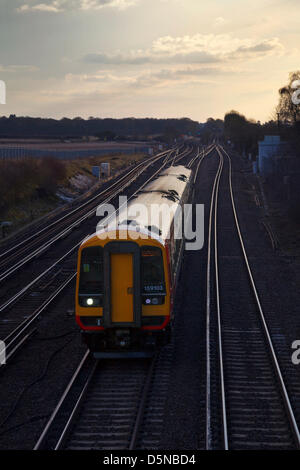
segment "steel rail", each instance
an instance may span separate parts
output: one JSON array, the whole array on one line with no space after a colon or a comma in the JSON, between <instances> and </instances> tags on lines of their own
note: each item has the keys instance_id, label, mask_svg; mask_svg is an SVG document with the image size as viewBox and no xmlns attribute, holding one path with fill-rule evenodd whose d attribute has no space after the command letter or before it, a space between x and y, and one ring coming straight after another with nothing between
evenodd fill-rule
<instances>
[{"instance_id":1,"label":"steel rail","mask_svg":"<svg viewBox=\"0 0 300 470\"><path fill-rule=\"evenodd\" d=\"M143 419L144 413L146 407L147 399L151 385L151 381L152 381L155 364L157 358L157 354L152 358L151 362L146 379L141 398L140 403L135 422L129 446L129 450L135 450L137 445L138 438Z\"/></svg>"},{"instance_id":2,"label":"steel rail","mask_svg":"<svg viewBox=\"0 0 300 470\"><path fill-rule=\"evenodd\" d=\"M40 274L32 281L23 288L0 306L0 312L1 312L18 300L21 296L25 295L29 288L30 288L36 283L50 271L58 264L66 259L70 255L79 247L86 237L85 237L81 241L75 244L70 250L57 260L53 264ZM136 194L139 191L153 178L162 170L168 161L169 160L165 160L161 167L134 192L132 196L130 196L128 200L132 199ZM101 203L104 204L105 202Z\"/></svg>"},{"instance_id":3,"label":"steel rail","mask_svg":"<svg viewBox=\"0 0 300 470\"><path fill-rule=\"evenodd\" d=\"M14 251L19 247L24 245L29 243L28 242L55 225L69 217L74 213L78 212L84 207L89 204L93 201L109 191L125 179L131 174L133 173L139 168L144 165L149 163L149 159L140 163L119 179L113 183L107 188L94 196L66 214L58 219L54 221L45 227L33 233L33 234L19 242L10 248L1 253L0 254L0 259L12 251ZM151 163L157 159L161 158L165 153L169 154L174 150L171 149L154 156L150 158Z\"/></svg>"},{"instance_id":4,"label":"steel rail","mask_svg":"<svg viewBox=\"0 0 300 470\"><path fill-rule=\"evenodd\" d=\"M58 240L64 237L75 228L88 218L93 216L96 208L95 207L75 221L69 226L54 236L53 238L43 245L35 250L18 262L13 266L9 268L0 275L0 282L2 282L25 264L31 260L38 255L45 251ZM109 195L106 200L101 203L100 205L104 204L112 199L136 179L137 175L135 173L134 176L130 179L122 186L115 191L115 193ZM141 173L145 171L153 162L152 161L142 169ZM161 158L160 156L157 160Z\"/></svg>"},{"instance_id":5,"label":"steel rail","mask_svg":"<svg viewBox=\"0 0 300 470\"><path fill-rule=\"evenodd\" d=\"M50 304L64 291L75 278L76 272L68 276L68 277L63 284L58 287L39 307L35 309L33 313L21 323L10 333L2 340L6 346L6 365L12 357L20 348L24 342L24 335L26 332L26 340L32 335L35 330L30 331L27 336L27 331Z\"/></svg>"},{"instance_id":6,"label":"steel rail","mask_svg":"<svg viewBox=\"0 0 300 470\"><path fill-rule=\"evenodd\" d=\"M96 371L99 364L99 360L95 360L91 368L90 372L79 396L66 423L60 436L53 450L61 450L66 440L70 433L73 424L83 402L89 387L91 381Z\"/></svg>"},{"instance_id":7,"label":"steel rail","mask_svg":"<svg viewBox=\"0 0 300 470\"><path fill-rule=\"evenodd\" d=\"M223 347L222 335L221 316L220 300L219 277L218 254L218 223L217 225L218 217L218 208L219 190L219 186L221 175L223 170L224 160L223 155L219 155L222 162L222 167L218 179L216 195L215 199L214 220L214 249L215 271L216 299L217 312L218 334L218 353L220 373L221 400L222 406L222 431L224 451L229 449L228 442L227 410L226 405L225 383L224 372Z\"/></svg>"},{"instance_id":8,"label":"steel rail","mask_svg":"<svg viewBox=\"0 0 300 470\"><path fill-rule=\"evenodd\" d=\"M211 148L206 151L203 148L201 156L198 163L195 173L193 183L195 184L198 174L200 167L203 161L205 156L207 156L214 150L214 146L211 147Z\"/></svg>"},{"instance_id":9,"label":"steel rail","mask_svg":"<svg viewBox=\"0 0 300 470\"><path fill-rule=\"evenodd\" d=\"M56 299L63 290L69 285L76 275L76 271L70 275L63 284L58 287L49 297L42 302L41 306L35 309L33 313L25 320L21 323L10 333L4 338L7 353L6 360L6 364L21 347L32 335L36 330L34 327L28 334L27 332L31 326L52 301ZM30 283L17 294L16 294L8 301L0 307L0 311L2 311L10 305L20 299L32 285L39 280L56 265L77 248L81 242L75 246L43 273ZM169 157L167 157L159 170L152 175L136 192L142 188L166 165ZM131 197L132 198L134 196L135 192Z\"/></svg>"},{"instance_id":10,"label":"steel rail","mask_svg":"<svg viewBox=\"0 0 300 470\"><path fill-rule=\"evenodd\" d=\"M90 356L90 352L87 350L84 354L76 370L64 391L58 403L52 413L38 440L35 445L33 450L40 450L43 446L50 430L56 418L64 405L75 382L78 378L83 369L87 362Z\"/></svg>"},{"instance_id":11,"label":"steel rail","mask_svg":"<svg viewBox=\"0 0 300 470\"><path fill-rule=\"evenodd\" d=\"M222 146L220 146L221 150L227 156L229 164L229 187L233 213L241 247L250 282L261 321L266 340L268 345L277 379L279 384L282 397L288 417L298 450L300 448L300 432L294 413L288 393L273 344L270 333L256 286L250 265L246 251L240 227L236 210L233 190L232 181L232 165L230 156ZM221 155L220 149L217 147L218 154Z\"/></svg>"},{"instance_id":12,"label":"steel rail","mask_svg":"<svg viewBox=\"0 0 300 470\"><path fill-rule=\"evenodd\" d=\"M222 167L222 160L219 156L219 165L215 176L212 190L209 217L208 247L207 261L206 281L206 450L212 450L212 435L211 412L211 363L210 359L211 355L210 336L211 314L211 262L212 240L212 225L214 206L215 197L218 186L219 177Z\"/></svg>"},{"instance_id":13,"label":"steel rail","mask_svg":"<svg viewBox=\"0 0 300 470\"><path fill-rule=\"evenodd\" d=\"M91 357L88 350L81 359L80 363L63 393L45 426L33 450L38 450L45 449L51 432L55 434L52 437L54 451L63 449L65 444L72 434L72 430L77 417L81 410L84 403L92 381L101 364L101 360L93 360L83 382L79 387L74 400L60 428L59 433L55 429L55 424L59 418L60 413L65 413L64 407L67 406L71 399L70 395L85 367ZM150 361L144 381L140 397L137 397L138 403L138 408L134 418L134 423L130 431L128 449L132 450L136 449L138 438L141 428L144 414L155 368L157 353Z\"/></svg>"}]
</instances>

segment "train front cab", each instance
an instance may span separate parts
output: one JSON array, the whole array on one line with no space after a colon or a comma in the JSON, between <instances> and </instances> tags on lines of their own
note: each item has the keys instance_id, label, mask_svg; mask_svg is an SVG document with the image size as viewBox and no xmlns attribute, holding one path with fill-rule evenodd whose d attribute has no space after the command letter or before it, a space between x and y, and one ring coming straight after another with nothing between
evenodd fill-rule
<instances>
[{"instance_id":1,"label":"train front cab","mask_svg":"<svg viewBox=\"0 0 300 470\"><path fill-rule=\"evenodd\" d=\"M169 268L168 250L157 240L149 238L145 240L140 238L134 241L123 239L119 232L117 241L100 240L96 235L83 244L79 251L78 262L76 294L76 320L82 331L84 341L92 351L103 357L111 352L134 353L153 353L157 346L165 344L168 340L170 332L171 298L171 278Z\"/></svg>"}]
</instances>

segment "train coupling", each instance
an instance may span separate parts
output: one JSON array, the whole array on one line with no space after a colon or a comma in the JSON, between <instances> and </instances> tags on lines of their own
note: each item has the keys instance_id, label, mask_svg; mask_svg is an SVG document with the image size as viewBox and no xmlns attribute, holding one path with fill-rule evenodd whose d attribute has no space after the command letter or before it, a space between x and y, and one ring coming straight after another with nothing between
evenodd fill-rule
<instances>
[{"instance_id":1,"label":"train coupling","mask_svg":"<svg viewBox=\"0 0 300 470\"><path fill-rule=\"evenodd\" d=\"M129 329L118 329L120 330L116 330L115 337L116 346L118 346L123 349L123 348L127 348L130 346L131 342L130 333Z\"/></svg>"}]
</instances>

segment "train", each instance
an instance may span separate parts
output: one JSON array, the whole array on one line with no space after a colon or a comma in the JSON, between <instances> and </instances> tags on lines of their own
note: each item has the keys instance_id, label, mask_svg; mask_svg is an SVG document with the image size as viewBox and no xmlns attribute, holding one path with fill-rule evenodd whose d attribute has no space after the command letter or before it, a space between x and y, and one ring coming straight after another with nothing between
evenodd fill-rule
<instances>
[{"instance_id":1,"label":"train","mask_svg":"<svg viewBox=\"0 0 300 470\"><path fill-rule=\"evenodd\" d=\"M189 200L191 189L191 170L181 165L176 165L163 170L158 177L144 187L128 203L125 208L121 207L115 214L102 219L95 233L84 240L79 248L78 255L75 308L76 322L80 328L83 340L95 357L132 357L152 355L156 350L169 342L174 318L174 297L182 260L184 239L180 228L184 209Z\"/></svg>"}]
</instances>

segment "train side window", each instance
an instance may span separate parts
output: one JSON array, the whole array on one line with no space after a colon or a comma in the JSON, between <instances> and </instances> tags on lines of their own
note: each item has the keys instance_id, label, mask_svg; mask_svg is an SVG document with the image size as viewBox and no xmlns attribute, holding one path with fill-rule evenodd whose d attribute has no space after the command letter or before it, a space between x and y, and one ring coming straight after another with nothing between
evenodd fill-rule
<instances>
[{"instance_id":1,"label":"train side window","mask_svg":"<svg viewBox=\"0 0 300 470\"><path fill-rule=\"evenodd\" d=\"M141 250L141 284L142 292L147 294L156 293L165 293L165 283L164 272L163 257L161 249L157 247L149 246L143 246Z\"/></svg>"},{"instance_id":2,"label":"train side window","mask_svg":"<svg viewBox=\"0 0 300 470\"><path fill-rule=\"evenodd\" d=\"M83 306L101 306L104 287L103 252L103 247L87 247L82 250L81 255L79 289L79 303Z\"/></svg>"}]
</instances>

